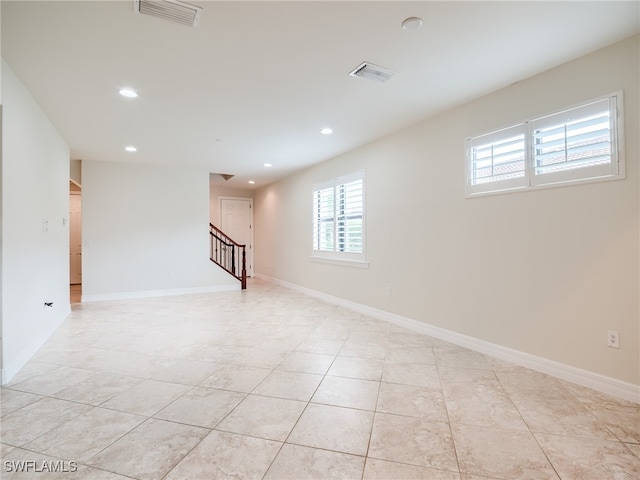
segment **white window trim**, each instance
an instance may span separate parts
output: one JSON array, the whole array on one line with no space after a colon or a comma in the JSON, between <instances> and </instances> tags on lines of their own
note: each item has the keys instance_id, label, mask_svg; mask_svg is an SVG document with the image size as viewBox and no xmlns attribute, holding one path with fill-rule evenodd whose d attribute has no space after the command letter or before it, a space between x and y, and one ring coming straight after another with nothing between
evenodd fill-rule
<instances>
[{"instance_id":1,"label":"white window trim","mask_svg":"<svg viewBox=\"0 0 640 480\"><path fill-rule=\"evenodd\" d=\"M624 145L624 103L623 90L615 92L572 105L544 115L533 117L497 130L465 139L465 198L473 198L483 196L510 193L521 191L529 191L573 185L604 182L624 179L626 175ZM532 153L532 139L533 123L569 110L582 107L606 99L616 99L614 104L615 110L611 116L612 127L611 164L605 168L587 167L596 173L586 178L575 178L574 172L583 172L586 170L579 169L540 176L536 176L532 173L535 169L535 159ZM499 137L500 132L514 128L522 125L525 136L526 164L525 177L512 180L506 180L499 182L489 182L477 185L471 185L471 172L470 149L472 141L480 137L485 137L489 139L493 136Z\"/></svg>"},{"instance_id":2,"label":"white window trim","mask_svg":"<svg viewBox=\"0 0 640 480\"><path fill-rule=\"evenodd\" d=\"M312 261L321 263L367 269L370 266L366 259L366 188L365 169L358 171L315 184L312 189L313 192L323 189L352 182L356 180L362 180L362 198L363 206L362 210L363 216L362 220L363 238L363 249L362 253L316 250L312 247L310 256ZM312 232L315 225L315 213L312 219Z\"/></svg>"}]
</instances>

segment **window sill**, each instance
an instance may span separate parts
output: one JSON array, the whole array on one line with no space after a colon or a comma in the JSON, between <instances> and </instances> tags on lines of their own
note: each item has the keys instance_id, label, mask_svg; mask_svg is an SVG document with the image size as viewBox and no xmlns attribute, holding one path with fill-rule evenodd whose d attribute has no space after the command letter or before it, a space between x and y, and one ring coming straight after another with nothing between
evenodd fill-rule
<instances>
[{"instance_id":1,"label":"window sill","mask_svg":"<svg viewBox=\"0 0 640 480\"><path fill-rule=\"evenodd\" d=\"M354 268L367 269L369 268L369 262L361 260L343 259L314 256L309 257L314 262L329 264L334 265Z\"/></svg>"}]
</instances>

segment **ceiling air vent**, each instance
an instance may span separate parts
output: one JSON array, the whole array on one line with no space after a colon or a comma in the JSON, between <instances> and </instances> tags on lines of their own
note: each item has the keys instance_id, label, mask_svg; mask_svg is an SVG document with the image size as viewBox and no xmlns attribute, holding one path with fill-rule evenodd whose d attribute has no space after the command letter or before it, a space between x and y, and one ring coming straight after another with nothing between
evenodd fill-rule
<instances>
[{"instance_id":1,"label":"ceiling air vent","mask_svg":"<svg viewBox=\"0 0 640 480\"><path fill-rule=\"evenodd\" d=\"M134 0L134 12L148 15L164 19L171 22L193 27L197 26L199 20L202 12L202 8L177 0Z\"/></svg>"},{"instance_id":2,"label":"ceiling air vent","mask_svg":"<svg viewBox=\"0 0 640 480\"><path fill-rule=\"evenodd\" d=\"M370 80L376 82L380 83L384 83L391 79L395 74L395 72L373 64L366 62L364 62L356 68L351 72L349 74L350 76L362 78Z\"/></svg>"}]
</instances>

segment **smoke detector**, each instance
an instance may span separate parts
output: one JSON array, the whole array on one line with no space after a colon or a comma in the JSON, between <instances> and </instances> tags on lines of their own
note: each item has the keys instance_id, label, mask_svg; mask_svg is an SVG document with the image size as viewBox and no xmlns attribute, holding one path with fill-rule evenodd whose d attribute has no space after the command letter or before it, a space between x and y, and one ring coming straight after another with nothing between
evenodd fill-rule
<instances>
[{"instance_id":1,"label":"smoke detector","mask_svg":"<svg viewBox=\"0 0 640 480\"><path fill-rule=\"evenodd\" d=\"M350 76L362 78L380 83L384 83L390 80L395 74L395 72L373 64L368 62L364 62L349 73Z\"/></svg>"},{"instance_id":2,"label":"smoke detector","mask_svg":"<svg viewBox=\"0 0 640 480\"><path fill-rule=\"evenodd\" d=\"M177 0L134 0L134 13L149 15L172 22L192 27L196 27L202 12L202 8Z\"/></svg>"}]
</instances>

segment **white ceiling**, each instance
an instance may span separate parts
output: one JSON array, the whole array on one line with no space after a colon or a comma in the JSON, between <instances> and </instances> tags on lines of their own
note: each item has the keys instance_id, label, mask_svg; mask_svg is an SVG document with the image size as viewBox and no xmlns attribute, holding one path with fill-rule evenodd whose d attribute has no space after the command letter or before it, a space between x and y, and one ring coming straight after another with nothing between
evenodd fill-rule
<instances>
[{"instance_id":1,"label":"white ceiling","mask_svg":"<svg viewBox=\"0 0 640 480\"><path fill-rule=\"evenodd\" d=\"M236 175L227 185L248 188L247 180L255 179L255 188L309 165L321 162L433 115L623 39L639 32L639 2L499 2L301 1L267 2L187 0L204 8L198 27L192 28L133 13L133 1L36 2L2 0L2 56L28 88L70 146L74 159L177 165ZM398 72L392 80L382 85L347 75L364 60ZM411 16L421 17L425 23L420 31L404 31L400 23ZM125 85L139 90L139 99L123 99L117 91ZM327 125L335 131L328 137L318 132ZM137 153L124 152L125 145L137 145Z\"/></svg>"}]
</instances>

